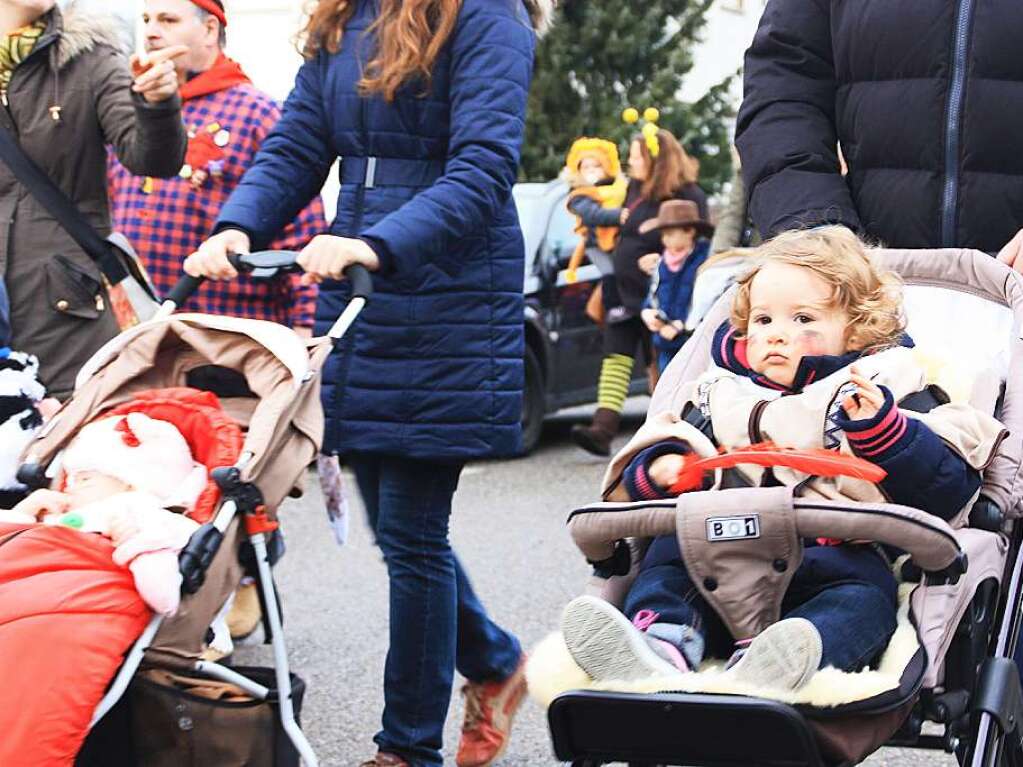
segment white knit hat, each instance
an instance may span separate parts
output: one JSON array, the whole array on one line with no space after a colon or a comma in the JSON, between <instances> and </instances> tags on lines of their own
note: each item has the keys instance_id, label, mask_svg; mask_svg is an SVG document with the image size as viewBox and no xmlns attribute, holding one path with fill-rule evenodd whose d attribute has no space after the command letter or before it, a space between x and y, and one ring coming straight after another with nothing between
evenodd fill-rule
<instances>
[{"instance_id":1,"label":"white knit hat","mask_svg":"<svg viewBox=\"0 0 1023 767\"><path fill-rule=\"evenodd\" d=\"M164 507L181 507L192 509L207 483L207 468L194 460L188 445L178 429L169 422L153 419L141 413L131 413L126 416L118 416L101 419L84 427L69 445L63 460L63 470L68 474L85 471L93 471L119 479L136 490L148 493L158 499Z\"/></svg>"}]
</instances>

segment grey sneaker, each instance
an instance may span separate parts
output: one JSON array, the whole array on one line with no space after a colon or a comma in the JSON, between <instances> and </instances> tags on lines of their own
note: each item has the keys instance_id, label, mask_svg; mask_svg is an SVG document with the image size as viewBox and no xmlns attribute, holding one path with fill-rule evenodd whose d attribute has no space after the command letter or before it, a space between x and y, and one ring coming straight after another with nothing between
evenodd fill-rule
<instances>
[{"instance_id":1,"label":"grey sneaker","mask_svg":"<svg viewBox=\"0 0 1023 767\"><path fill-rule=\"evenodd\" d=\"M786 690L796 690L804 686L819 668L822 655L822 644L820 635L812 623L804 618L789 618L773 624L752 640L749 646L739 659L726 673L744 683L762 687Z\"/></svg>"},{"instance_id":2,"label":"grey sneaker","mask_svg":"<svg viewBox=\"0 0 1023 767\"><path fill-rule=\"evenodd\" d=\"M588 596L583 596L575 599L567 605L563 613L561 627L566 644L572 657L591 678L598 681L616 680L625 681L637 680L653 676L680 673L680 669L654 648L652 643L662 641L647 636L633 625L621 612L604 600Z\"/></svg>"}]
</instances>

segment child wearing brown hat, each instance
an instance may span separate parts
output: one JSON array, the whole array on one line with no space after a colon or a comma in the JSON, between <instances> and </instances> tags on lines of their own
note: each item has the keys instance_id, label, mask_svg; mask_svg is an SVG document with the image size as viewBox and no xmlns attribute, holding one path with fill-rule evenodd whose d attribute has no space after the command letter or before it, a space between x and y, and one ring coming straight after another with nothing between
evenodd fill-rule
<instances>
[{"instance_id":1,"label":"child wearing brown hat","mask_svg":"<svg viewBox=\"0 0 1023 767\"><path fill-rule=\"evenodd\" d=\"M709 240L714 227L700 217L697 205L689 200L672 199L661 203L657 217L644 222L640 229L641 234L660 231L663 249L659 264L652 274L650 292L640 316L653 335L653 343L658 355L658 369L662 373L688 336L684 325L690 307L697 271L709 255Z\"/></svg>"}]
</instances>

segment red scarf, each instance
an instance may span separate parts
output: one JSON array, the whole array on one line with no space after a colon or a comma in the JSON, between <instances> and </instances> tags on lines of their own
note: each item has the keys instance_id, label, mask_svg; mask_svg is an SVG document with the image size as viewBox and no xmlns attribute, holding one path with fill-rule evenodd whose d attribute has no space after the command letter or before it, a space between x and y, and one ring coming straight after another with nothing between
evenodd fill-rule
<instances>
[{"instance_id":1,"label":"red scarf","mask_svg":"<svg viewBox=\"0 0 1023 767\"><path fill-rule=\"evenodd\" d=\"M183 101L219 92L243 84L251 82L238 63L228 58L222 52L212 67L196 76L180 87L180 94Z\"/></svg>"}]
</instances>

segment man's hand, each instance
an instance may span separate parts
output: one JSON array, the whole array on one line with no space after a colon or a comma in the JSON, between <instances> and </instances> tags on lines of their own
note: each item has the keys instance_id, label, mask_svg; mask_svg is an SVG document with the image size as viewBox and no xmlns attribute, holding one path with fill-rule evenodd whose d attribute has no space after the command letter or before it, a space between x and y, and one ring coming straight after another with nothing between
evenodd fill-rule
<instances>
[{"instance_id":1,"label":"man's hand","mask_svg":"<svg viewBox=\"0 0 1023 767\"><path fill-rule=\"evenodd\" d=\"M638 262L638 266L641 271L647 275L652 275L660 263L661 256L657 253L649 253L639 258Z\"/></svg>"},{"instance_id":2,"label":"man's hand","mask_svg":"<svg viewBox=\"0 0 1023 767\"><path fill-rule=\"evenodd\" d=\"M142 57L137 54L131 57L130 62L134 79L132 90L141 95L150 103L159 103L170 99L179 90L179 82L173 60L189 51L183 44L162 49Z\"/></svg>"},{"instance_id":3,"label":"man's hand","mask_svg":"<svg viewBox=\"0 0 1023 767\"><path fill-rule=\"evenodd\" d=\"M883 406L885 401L884 394L878 386L868 379L861 375L856 366L852 366L850 370L852 383L856 385L857 389L855 393L847 397L843 402L843 406L850 420L866 420L875 417Z\"/></svg>"},{"instance_id":4,"label":"man's hand","mask_svg":"<svg viewBox=\"0 0 1023 767\"><path fill-rule=\"evenodd\" d=\"M343 278L345 269L354 264L360 264L370 271L377 271L380 267L379 258L372 248L362 240L331 235L318 235L303 249L296 262L306 271L302 278L302 284L307 285L318 284L327 279L339 280Z\"/></svg>"},{"instance_id":5,"label":"man's hand","mask_svg":"<svg viewBox=\"0 0 1023 767\"><path fill-rule=\"evenodd\" d=\"M624 225L628 220L630 216L630 209L624 206L621 210L619 218L620 225Z\"/></svg>"},{"instance_id":6,"label":"man's hand","mask_svg":"<svg viewBox=\"0 0 1023 767\"><path fill-rule=\"evenodd\" d=\"M1021 229L1001 250L998 254L998 259L1011 267L1018 272L1023 272L1023 229Z\"/></svg>"},{"instance_id":7,"label":"man's hand","mask_svg":"<svg viewBox=\"0 0 1023 767\"><path fill-rule=\"evenodd\" d=\"M650 308L646 308L641 311L641 319L649 330L653 333L659 332L664 325L663 321L658 316L656 310Z\"/></svg>"},{"instance_id":8,"label":"man's hand","mask_svg":"<svg viewBox=\"0 0 1023 767\"><path fill-rule=\"evenodd\" d=\"M12 511L26 515L38 521L42 521L45 517L56 514L62 514L70 509L70 497L63 493L46 489L41 489L33 492L25 499L16 505Z\"/></svg>"},{"instance_id":9,"label":"man's hand","mask_svg":"<svg viewBox=\"0 0 1023 767\"><path fill-rule=\"evenodd\" d=\"M215 235L203 243L196 252L192 253L184 262L184 271L192 277L202 277L213 280L229 280L237 277L237 272L228 260L228 254L249 254L251 245L249 237L243 232L233 229L227 229Z\"/></svg>"}]
</instances>

